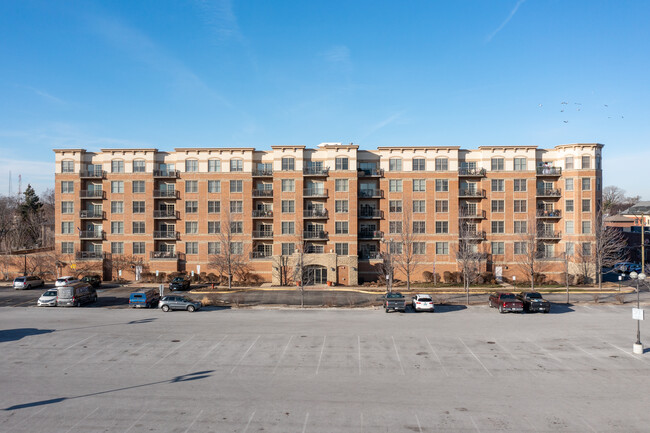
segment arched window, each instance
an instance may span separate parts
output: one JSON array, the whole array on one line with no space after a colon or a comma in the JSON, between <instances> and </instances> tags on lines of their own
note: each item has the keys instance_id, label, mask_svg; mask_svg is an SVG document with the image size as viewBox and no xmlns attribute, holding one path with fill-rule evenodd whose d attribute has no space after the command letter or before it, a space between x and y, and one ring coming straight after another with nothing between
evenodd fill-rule
<instances>
[{"instance_id":1,"label":"arched window","mask_svg":"<svg viewBox=\"0 0 650 433\"><path fill-rule=\"evenodd\" d=\"M217 159L209 159L208 162L208 172L221 172L221 161Z\"/></svg>"},{"instance_id":2,"label":"arched window","mask_svg":"<svg viewBox=\"0 0 650 433\"><path fill-rule=\"evenodd\" d=\"M390 158L389 163L389 171L402 171L402 159L400 158Z\"/></svg>"},{"instance_id":3,"label":"arched window","mask_svg":"<svg viewBox=\"0 0 650 433\"><path fill-rule=\"evenodd\" d=\"M133 161L133 173L144 173L145 171L146 165L146 161L143 159L137 159Z\"/></svg>"},{"instance_id":4,"label":"arched window","mask_svg":"<svg viewBox=\"0 0 650 433\"><path fill-rule=\"evenodd\" d=\"M412 170L415 171L425 171L426 169L426 162L424 158L420 157L417 157L412 159Z\"/></svg>"},{"instance_id":5,"label":"arched window","mask_svg":"<svg viewBox=\"0 0 650 433\"><path fill-rule=\"evenodd\" d=\"M198 172L198 160L194 159L189 159L185 160L185 172Z\"/></svg>"}]
</instances>

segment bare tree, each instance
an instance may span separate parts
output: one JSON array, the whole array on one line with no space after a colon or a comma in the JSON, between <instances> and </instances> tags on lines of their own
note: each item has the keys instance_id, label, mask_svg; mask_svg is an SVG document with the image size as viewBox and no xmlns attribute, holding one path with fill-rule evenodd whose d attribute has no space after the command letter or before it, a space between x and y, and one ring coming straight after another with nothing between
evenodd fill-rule
<instances>
[{"instance_id":1,"label":"bare tree","mask_svg":"<svg viewBox=\"0 0 650 433\"><path fill-rule=\"evenodd\" d=\"M285 286L289 285L289 277L290 273L289 262L289 256L285 255L280 255L278 256L273 256L272 260L273 264L272 267L275 274L280 283L280 286Z\"/></svg>"},{"instance_id":2,"label":"bare tree","mask_svg":"<svg viewBox=\"0 0 650 433\"><path fill-rule=\"evenodd\" d=\"M311 247L306 240L303 222L298 221L295 225L294 245L295 249L293 255L295 261L292 276L293 279L300 291L301 295L301 308L304 308L304 286L311 283L310 279L311 277L307 269L308 263L307 254L311 252Z\"/></svg>"},{"instance_id":3,"label":"bare tree","mask_svg":"<svg viewBox=\"0 0 650 433\"><path fill-rule=\"evenodd\" d=\"M627 242L620 229L613 227L605 226L605 220L601 211L597 211L595 216L594 227L594 231L595 241L593 245L594 250L592 256L596 272L598 285L599 289L602 288L602 268L612 266L626 258L626 252Z\"/></svg>"},{"instance_id":4,"label":"bare tree","mask_svg":"<svg viewBox=\"0 0 650 433\"><path fill-rule=\"evenodd\" d=\"M605 186L602 191L603 209L603 215L615 215L636 204L640 200L640 196L630 197L626 196L625 192L626 191L616 186Z\"/></svg>"},{"instance_id":5,"label":"bare tree","mask_svg":"<svg viewBox=\"0 0 650 433\"><path fill-rule=\"evenodd\" d=\"M377 267L377 271L381 278L384 278L386 282L386 289L388 293L392 292L392 288L396 266L397 259L396 258L399 252L399 248L401 248L401 244L392 239L387 240L382 242L384 246L384 250L379 253L382 260Z\"/></svg>"},{"instance_id":6,"label":"bare tree","mask_svg":"<svg viewBox=\"0 0 650 433\"><path fill-rule=\"evenodd\" d=\"M118 280L122 279L121 272L129 269L133 269L137 266L145 266L142 258L138 256L130 255L118 254L120 255L113 254L111 260L111 264L116 276L118 277ZM86 272L80 272L79 266L76 273L81 274ZM90 266L95 264L91 262L87 262Z\"/></svg>"},{"instance_id":7,"label":"bare tree","mask_svg":"<svg viewBox=\"0 0 650 433\"><path fill-rule=\"evenodd\" d=\"M407 205L403 210L401 225L401 229L397 237L402 246L402 252L396 256L396 264L398 269L405 275L407 282L407 290L410 290L411 278L420 262L421 256L416 249L421 238L420 233L421 229L420 224L425 224L425 222L413 221L412 214L411 205Z\"/></svg>"},{"instance_id":8,"label":"bare tree","mask_svg":"<svg viewBox=\"0 0 650 433\"><path fill-rule=\"evenodd\" d=\"M535 278L538 274L542 273L548 266L548 259L553 257L547 257L545 251L542 246L541 239L546 236L555 235L555 232L547 232L541 222L538 222L535 216L530 216L525 222L527 227L520 227L520 233L517 234L517 239L515 242L515 260L518 266L522 271L530 280L530 284L531 290L534 290Z\"/></svg>"},{"instance_id":9,"label":"bare tree","mask_svg":"<svg viewBox=\"0 0 650 433\"><path fill-rule=\"evenodd\" d=\"M233 219L230 209L226 209L222 218L220 230L218 237L219 251L209 259L208 267L216 269L219 273L221 277L227 276L228 280L228 290L232 289L232 281L234 275L241 275L244 271L244 269L248 269L248 257L246 256L243 242L236 242L237 236L240 230L235 230L238 221Z\"/></svg>"},{"instance_id":10,"label":"bare tree","mask_svg":"<svg viewBox=\"0 0 650 433\"><path fill-rule=\"evenodd\" d=\"M480 274L482 261L486 258L486 254L479 251L477 242L479 238L478 234L474 228L460 219L459 228L459 240L455 250L457 263L462 275L464 289L466 293L466 302L469 306L470 291L468 287L477 280ZM461 216L465 215L465 210L461 209Z\"/></svg>"}]
</instances>

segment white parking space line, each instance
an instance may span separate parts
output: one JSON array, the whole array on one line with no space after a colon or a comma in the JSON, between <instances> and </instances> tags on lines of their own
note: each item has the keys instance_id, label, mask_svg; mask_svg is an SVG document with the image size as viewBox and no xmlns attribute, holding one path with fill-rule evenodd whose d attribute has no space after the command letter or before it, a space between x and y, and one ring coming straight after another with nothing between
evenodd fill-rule
<instances>
[{"instance_id":1,"label":"white parking space line","mask_svg":"<svg viewBox=\"0 0 650 433\"><path fill-rule=\"evenodd\" d=\"M402 364L401 360L396 344L395 340L393 336L391 336L393 344L395 351L400 367L403 376L404 374L405 376L405 371Z\"/></svg>"},{"instance_id":2,"label":"white parking space line","mask_svg":"<svg viewBox=\"0 0 650 433\"><path fill-rule=\"evenodd\" d=\"M275 374L287 350L291 343L293 336L294 335L291 335L280 356L273 370L272 374Z\"/></svg>"},{"instance_id":3,"label":"white parking space line","mask_svg":"<svg viewBox=\"0 0 650 433\"><path fill-rule=\"evenodd\" d=\"M136 353L145 347L150 345L153 343L145 343L133 351L131 354L132 355ZM107 367L102 371L107 371L113 367L113 365L112 363L108 363Z\"/></svg>"},{"instance_id":4,"label":"white parking space line","mask_svg":"<svg viewBox=\"0 0 650 433\"><path fill-rule=\"evenodd\" d=\"M99 334L92 334L92 335L82 340L78 341L71 345L63 349L63 351L66 351L89 340L90 339L98 335Z\"/></svg>"},{"instance_id":5,"label":"white parking space line","mask_svg":"<svg viewBox=\"0 0 650 433\"><path fill-rule=\"evenodd\" d=\"M615 348L633 358L643 362L643 358L641 358L630 352L626 350L608 342L604 342L607 344Z\"/></svg>"},{"instance_id":6,"label":"white parking space line","mask_svg":"<svg viewBox=\"0 0 650 433\"><path fill-rule=\"evenodd\" d=\"M186 428L185 433L189 432L189 431L193 425L198 419L201 415L203 411L204 410L200 410L199 412L193 420L189 425L187 429Z\"/></svg>"},{"instance_id":7,"label":"white parking space line","mask_svg":"<svg viewBox=\"0 0 650 433\"><path fill-rule=\"evenodd\" d=\"M19 421L16 425L13 426L14 428L23 423L29 420L33 417L39 414L44 411L47 407L48 406L43 406L45 407L42 407L37 411L28 417L24 419Z\"/></svg>"},{"instance_id":8,"label":"white parking space line","mask_svg":"<svg viewBox=\"0 0 650 433\"><path fill-rule=\"evenodd\" d=\"M591 310L595 310L595 309L586 305L584 305L581 307Z\"/></svg>"},{"instance_id":9,"label":"white parking space line","mask_svg":"<svg viewBox=\"0 0 650 433\"><path fill-rule=\"evenodd\" d=\"M237 363L232 369L230 372L232 374L235 370L240 364L253 347L259 339L262 336L258 335L256 339L254 341L249 347Z\"/></svg>"},{"instance_id":10,"label":"white parking space line","mask_svg":"<svg viewBox=\"0 0 650 433\"><path fill-rule=\"evenodd\" d=\"M495 341L500 348L514 359L516 360L517 358L514 354L496 340Z\"/></svg>"},{"instance_id":11,"label":"white parking space line","mask_svg":"<svg viewBox=\"0 0 650 433\"><path fill-rule=\"evenodd\" d=\"M197 364L204 359L213 351L218 347L225 341L228 336L229 335L225 335L221 340L214 345L202 356L194 363L190 366L190 368L194 367Z\"/></svg>"},{"instance_id":12,"label":"white parking space line","mask_svg":"<svg viewBox=\"0 0 650 433\"><path fill-rule=\"evenodd\" d=\"M306 431L309 416L309 412L307 412L305 418L305 420L303 426L302 433L305 433Z\"/></svg>"},{"instance_id":13,"label":"white parking space line","mask_svg":"<svg viewBox=\"0 0 650 433\"><path fill-rule=\"evenodd\" d=\"M363 412L360 412L360 429L361 433L363 433L364 425Z\"/></svg>"},{"instance_id":14,"label":"white parking space line","mask_svg":"<svg viewBox=\"0 0 650 433\"><path fill-rule=\"evenodd\" d=\"M113 344L110 344L89 355L70 365L63 370L63 371L67 371L81 363L86 361L94 357L112 345Z\"/></svg>"},{"instance_id":15,"label":"white parking space line","mask_svg":"<svg viewBox=\"0 0 650 433\"><path fill-rule=\"evenodd\" d=\"M474 352L470 349L460 337L458 337L459 341L461 341L461 342L470 353L480 364L490 376L494 376L493 375L487 368Z\"/></svg>"},{"instance_id":16,"label":"white parking space line","mask_svg":"<svg viewBox=\"0 0 650 433\"><path fill-rule=\"evenodd\" d=\"M428 336L425 336L425 338L432 352L436 358L436 359L440 365L445 375L445 376L449 376L449 374L445 368L444 365L439 357L437 353L434 349L429 339L428 340Z\"/></svg>"},{"instance_id":17,"label":"white parking space line","mask_svg":"<svg viewBox=\"0 0 650 433\"><path fill-rule=\"evenodd\" d=\"M88 418L93 414L100 408L98 407L95 408L95 409L80 420L78 421L68 430L65 432L67 433L71 432L75 427Z\"/></svg>"},{"instance_id":18,"label":"white parking space line","mask_svg":"<svg viewBox=\"0 0 650 433\"><path fill-rule=\"evenodd\" d=\"M414 413L418 428L420 433L422 433L422 428L418 417L416 413Z\"/></svg>"},{"instance_id":19,"label":"white parking space line","mask_svg":"<svg viewBox=\"0 0 650 433\"><path fill-rule=\"evenodd\" d=\"M473 418L472 416L469 416L470 419L476 430L476 431L480 433L481 430L479 428L477 424Z\"/></svg>"},{"instance_id":20,"label":"white parking space line","mask_svg":"<svg viewBox=\"0 0 650 433\"><path fill-rule=\"evenodd\" d=\"M591 353L579 346L578 345L574 345L574 347L575 347L581 351L586 354L590 357L594 359L597 359L597 357Z\"/></svg>"},{"instance_id":21,"label":"white parking space line","mask_svg":"<svg viewBox=\"0 0 650 433\"><path fill-rule=\"evenodd\" d=\"M530 339L528 339L529 343L535 346L545 353L551 358L556 361L562 363L564 363L561 359L557 357L550 351L544 348L536 343ZM567 367L572 370L574 369L568 364L567 363Z\"/></svg>"},{"instance_id":22,"label":"white parking space line","mask_svg":"<svg viewBox=\"0 0 650 433\"><path fill-rule=\"evenodd\" d=\"M142 413L131 425L125 432L126 433L127 433L146 415L146 411L145 413Z\"/></svg>"},{"instance_id":23,"label":"white parking space line","mask_svg":"<svg viewBox=\"0 0 650 433\"><path fill-rule=\"evenodd\" d=\"M588 423L587 422L585 419L581 419L582 421L592 432L597 433L597 430Z\"/></svg>"},{"instance_id":24,"label":"white parking space line","mask_svg":"<svg viewBox=\"0 0 650 433\"><path fill-rule=\"evenodd\" d=\"M361 373L361 349L360 336L358 336L358 368L359 376Z\"/></svg>"},{"instance_id":25,"label":"white parking space line","mask_svg":"<svg viewBox=\"0 0 650 433\"><path fill-rule=\"evenodd\" d=\"M249 418L249 419L243 431L243 433L245 433L247 432L250 425L254 416L255 416L255 411L253 411L253 412Z\"/></svg>"},{"instance_id":26,"label":"white parking space line","mask_svg":"<svg viewBox=\"0 0 650 433\"><path fill-rule=\"evenodd\" d=\"M183 346L189 342L194 338L194 334L190 337L186 341L175 347L171 350L164 356L158 359L153 365L154 366L155 366L161 362L166 358L172 354L177 351Z\"/></svg>"},{"instance_id":27,"label":"white parking space line","mask_svg":"<svg viewBox=\"0 0 650 433\"><path fill-rule=\"evenodd\" d=\"M326 341L326 336L324 336L323 343L321 349L317 367L316 371L316 375L318 375L324 350Z\"/></svg>"}]
</instances>

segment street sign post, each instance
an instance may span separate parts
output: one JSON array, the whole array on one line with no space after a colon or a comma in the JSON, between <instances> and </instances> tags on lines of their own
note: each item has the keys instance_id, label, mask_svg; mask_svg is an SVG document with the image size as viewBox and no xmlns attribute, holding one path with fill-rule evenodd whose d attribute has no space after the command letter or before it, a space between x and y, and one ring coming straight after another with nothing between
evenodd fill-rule
<instances>
[{"instance_id":1,"label":"street sign post","mask_svg":"<svg viewBox=\"0 0 650 433\"><path fill-rule=\"evenodd\" d=\"M639 308L633 308L632 315L634 320L644 320L644 310Z\"/></svg>"}]
</instances>

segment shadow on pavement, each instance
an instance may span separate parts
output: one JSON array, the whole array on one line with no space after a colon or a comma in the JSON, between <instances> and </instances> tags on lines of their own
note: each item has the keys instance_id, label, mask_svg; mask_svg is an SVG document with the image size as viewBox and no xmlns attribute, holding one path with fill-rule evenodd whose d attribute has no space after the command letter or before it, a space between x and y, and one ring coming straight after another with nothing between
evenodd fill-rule
<instances>
[{"instance_id":1,"label":"shadow on pavement","mask_svg":"<svg viewBox=\"0 0 650 433\"><path fill-rule=\"evenodd\" d=\"M463 305L436 305L435 308L435 312L436 314L441 313L448 313L452 312L461 311L467 309L467 306Z\"/></svg>"},{"instance_id":2,"label":"shadow on pavement","mask_svg":"<svg viewBox=\"0 0 650 433\"><path fill-rule=\"evenodd\" d=\"M50 333L54 332L54 330L45 329L29 328L15 328L17 329L0 330L0 342L16 341L28 336L38 335Z\"/></svg>"},{"instance_id":3,"label":"shadow on pavement","mask_svg":"<svg viewBox=\"0 0 650 433\"><path fill-rule=\"evenodd\" d=\"M574 306L572 304L560 303L555 303L551 302L550 314L561 314L573 312L576 311L570 307Z\"/></svg>"},{"instance_id":4,"label":"shadow on pavement","mask_svg":"<svg viewBox=\"0 0 650 433\"><path fill-rule=\"evenodd\" d=\"M96 302L92 304L88 304L88 306L95 307L103 307L124 306L128 306L129 302L129 299L124 297L107 296L103 296L99 295Z\"/></svg>"}]
</instances>

